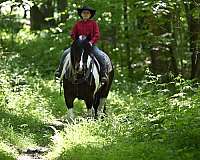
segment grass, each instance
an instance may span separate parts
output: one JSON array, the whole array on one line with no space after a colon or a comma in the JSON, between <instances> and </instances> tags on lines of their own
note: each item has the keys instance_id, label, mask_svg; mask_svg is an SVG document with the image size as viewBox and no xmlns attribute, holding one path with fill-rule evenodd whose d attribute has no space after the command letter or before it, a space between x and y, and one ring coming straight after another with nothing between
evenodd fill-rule
<instances>
[{"instance_id":1,"label":"grass","mask_svg":"<svg viewBox=\"0 0 200 160\"><path fill-rule=\"evenodd\" d=\"M63 129L52 130L51 124L58 119L65 116L67 111L65 105L63 96L59 96L59 85L54 82L53 77L53 71L56 66L56 59L59 55L61 46L57 49L53 49L50 58L44 54L49 53L51 47L60 43L54 44L54 38L49 37L45 39L35 34L27 44L26 38L16 40L14 49L12 51L7 40L7 49L0 50L0 108L0 159L5 160L15 159L20 155L22 150L29 147L40 146L44 146L49 148L49 152L44 154L43 157L49 160L96 160L100 159L107 160L120 160L124 159L137 160L197 160L200 156L200 128L199 121L200 117L199 102L200 91L198 87L198 83L182 79L181 76L172 79L171 83L160 83L159 76L155 76L148 74L144 80L133 84L127 77L125 72L117 68L114 82L107 101L107 110L108 116L103 120L92 121L83 118L83 113L85 109L83 102L75 100L75 111L77 119L74 124L66 124Z\"/></svg>"}]
</instances>

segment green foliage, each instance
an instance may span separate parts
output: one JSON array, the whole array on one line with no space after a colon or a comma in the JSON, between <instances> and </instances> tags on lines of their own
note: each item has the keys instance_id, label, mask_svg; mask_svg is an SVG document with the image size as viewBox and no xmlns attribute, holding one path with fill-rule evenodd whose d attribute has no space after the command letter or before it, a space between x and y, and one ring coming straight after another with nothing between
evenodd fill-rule
<instances>
[{"instance_id":1,"label":"green foliage","mask_svg":"<svg viewBox=\"0 0 200 160\"><path fill-rule=\"evenodd\" d=\"M130 29L130 39L135 41L131 46L137 72L130 76L130 72L126 67L122 68L120 63L124 63L126 51L124 45L123 32L122 1L78 1L76 6L72 6L74 1L69 1L70 6L73 11L82 2L95 6L99 5L97 16L99 23L102 27L103 36L107 37L115 35L109 31L115 28L118 41L116 45L106 45L105 49L108 49L110 55L113 59L115 67L115 77L112 88L107 101L107 117L95 121L84 118L84 113L86 109L83 102L75 101L75 113L77 118L73 124L65 123L63 128L53 129L52 124L56 121L64 118L67 111L63 97L59 95L59 84L56 84L53 79L54 70L59 62L59 58L65 47L69 47L71 42L68 32L74 22L77 18L75 12L71 12L72 16L66 24L59 24L57 28L53 28L40 31L32 32L26 27L15 32L8 26L7 30L2 24L0 33L1 37L0 58L0 159L15 159L21 154L21 150L29 147L40 146L44 146L51 149L42 156L48 160L60 159L81 159L85 160L102 159L114 160L118 159L155 160L197 160L200 155L200 131L199 120L200 116L199 107L200 104L199 99L200 94L199 83L189 80L184 79L182 75L175 76L171 73L160 75L155 75L148 69L144 72L141 68L147 68L148 65L140 62L144 59L148 61L148 48L151 44L160 43L162 44L173 43L172 35L167 33L156 36L151 34L147 24L138 22L146 25L142 26L137 25ZM144 1L128 1L131 8L129 8L130 24L136 24L138 19L135 16L148 19L152 14L153 1L146 2ZM138 47L145 40L147 40L146 46L147 50L141 52L139 49L133 50L134 47ZM169 5L163 9L164 14L171 10L177 2L169 1ZM158 16L158 24L163 25L167 21ZM160 5L160 1L156 3L155 7ZM103 41L100 45L105 46Z\"/></svg>"},{"instance_id":2,"label":"green foliage","mask_svg":"<svg viewBox=\"0 0 200 160\"><path fill-rule=\"evenodd\" d=\"M0 159L9 160L15 160L15 158L14 158L7 153L3 151L0 151Z\"/></svg>"},{"instance_id":3,"label":"green foliage","mask_svg":"<svg viewBox=\"0 0 200 160\"><path fill-rule=\"evenodd\" d=\"M38 61L33 61L34 56L39 58L44 50L50 51L48 47L52 47L55 41L51 38L52 34L44 31L40 33L29 34L30 36L25 37L26 30L19 32L15 39L16 44L14 49L18 52L1 52L1 68L0 103L1 107L0 114L1 119L0 128L1 149L0 156L6 159L14 159L20 155L19 149L36 146L47 146L51 150L43 156L49 159L123 159L134 159L157 160L162 159L171 160L183 160L192 159L196 160L199 156L200 128L198 124L200 113L198 108L200 91L197 83L185 79L180 76L174 77L172 74L168 82L163 82L162 76L155 76L147 69L144 79L138 83L132 83L127 72L116 66L116 74L112 89L109 95L107 103L107 112L108 116L103 120L92 121L83 118L83 112L85 112L85 108L82 102L75 101L75 111L77 118L74 124L65 124L64 128L56 132L51 129L51 123L65 116L67 110L65 106L63 97L59 95L59 86L54 83L53 78L53 70L48 71L44 68L37 65L44 64L45 58ZM56 67L52 58L51 64L53 69ZM35 63L28 69L27 64ZM55 58L59 54L54 54ZM45 38L42 37L45 32ZM33 46L34 50L29 47ZM40 45L41 43L46 45Z\"/></svg>"}]
</instances>

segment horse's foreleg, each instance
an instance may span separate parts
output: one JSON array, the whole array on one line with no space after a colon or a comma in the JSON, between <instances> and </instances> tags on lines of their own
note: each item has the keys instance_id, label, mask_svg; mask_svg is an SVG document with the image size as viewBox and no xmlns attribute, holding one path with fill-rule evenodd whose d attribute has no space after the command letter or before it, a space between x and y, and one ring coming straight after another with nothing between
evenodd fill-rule
<instances>
[{"instance_id":1,"label":"horse's foreleg","mask_svg":"<svg viewBox=\"0 0 200 160\"><path fill-rule=\"evenodd\" d=\"M70 120L74 120L75 116L74 117L73 104L74 98L71 98L67 97L69 98L65 97L66 107L67 105L68 111L67 118Z\"/></svg>"},{"instance_id":2,"label":"horse's foreleg","mask_svg":"<svg viewBox=\"0 0 200 160\"><path fill-rule=\"evenodd\" d=\"M93 108L94 106L95 112L95 116L97 119L100 115L101 118L103 116L104 118L105 112L105 104L106 98L101 97L97 96L96 97L95 102Z\"/></svg>"},{"instance_id":3,"label":"horse's foreleg","mask_svg":"<svg viewBox=\"0 0 200 160\"><path fill-rule=\"evenodd\" d=\"M95 114L94 108L92 107L93 105L93 100L85 100L85 101L87 108L87 115L88 117L92 117L93 118Z\"/></svg>"},{"instance_id":4,"label":"horse's foreleg","mask_svg":"<svg viewBox=\"0 0 200 160\"><path fill-rule=\"evenodd\" d=\"M100 98L99 105L98 104L97 114L100 115L104 113L104 110L106 98Z\"/></svg>"}]
</instances>

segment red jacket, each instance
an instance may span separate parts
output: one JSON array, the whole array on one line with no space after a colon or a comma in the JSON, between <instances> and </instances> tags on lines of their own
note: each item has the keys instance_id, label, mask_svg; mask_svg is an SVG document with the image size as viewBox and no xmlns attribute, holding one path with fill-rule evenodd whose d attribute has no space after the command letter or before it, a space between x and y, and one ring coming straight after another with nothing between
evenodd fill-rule
<instances>
[{"instance_id":1,"label":"red jacket","mask_svg":"<svg viewBox=\"0 0 200 160\"><path fill-rule=\"evenodd\" d=\"M92 44L96 44L100 37L100 34L98 24L97 25L96 21L90 19L86 21L81 20L76 23L73 28L71 34L72 39L75 40L79 35L83 35L87 36L90 40L90 41Z\"/></svg>"}]
</instances>

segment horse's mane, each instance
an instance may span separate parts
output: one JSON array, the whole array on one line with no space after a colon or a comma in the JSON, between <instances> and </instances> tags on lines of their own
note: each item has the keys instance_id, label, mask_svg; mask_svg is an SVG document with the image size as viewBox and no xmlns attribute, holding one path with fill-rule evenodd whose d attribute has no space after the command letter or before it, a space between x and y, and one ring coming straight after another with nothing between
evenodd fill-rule
<instances>
[{"instance_id":1,"label":"horse's mane","mask_svg":"<svg viewBox=\"0 0 200 160\"><path fill-rule=\"evenodd\" d=\"M71 57L71 51L70 51L65 58L64 63L64 64L60 80L62 80L65 75L66 72L67 74L67 76L72 77L74 73L74 70L72 66ZM92 71L93 75L96 75L95 82L96 86L98 86L99 82L99 75L98 71L100 67L99 63L97 62L99 61L95 60L97 63L94 64L94 67ZM91 63L92 59L92 58L89 54L88 56L87 63L87 67L88 69ZM98 87L96 87L95 92L97 91Z\"/></svg>"},{"instance_id":2,"label":"horse's mane","mask_svg":"<svg viewBox=\"0 0 200 160\"><path fill-rule=\"evenodd\" d=\"M70 51L65 58L62 72L61 77L62 80L63 78L63 77L67 71L69 75L72 75L73 69L71 59L71 51Z\"/></svg>"}]
</instances>

